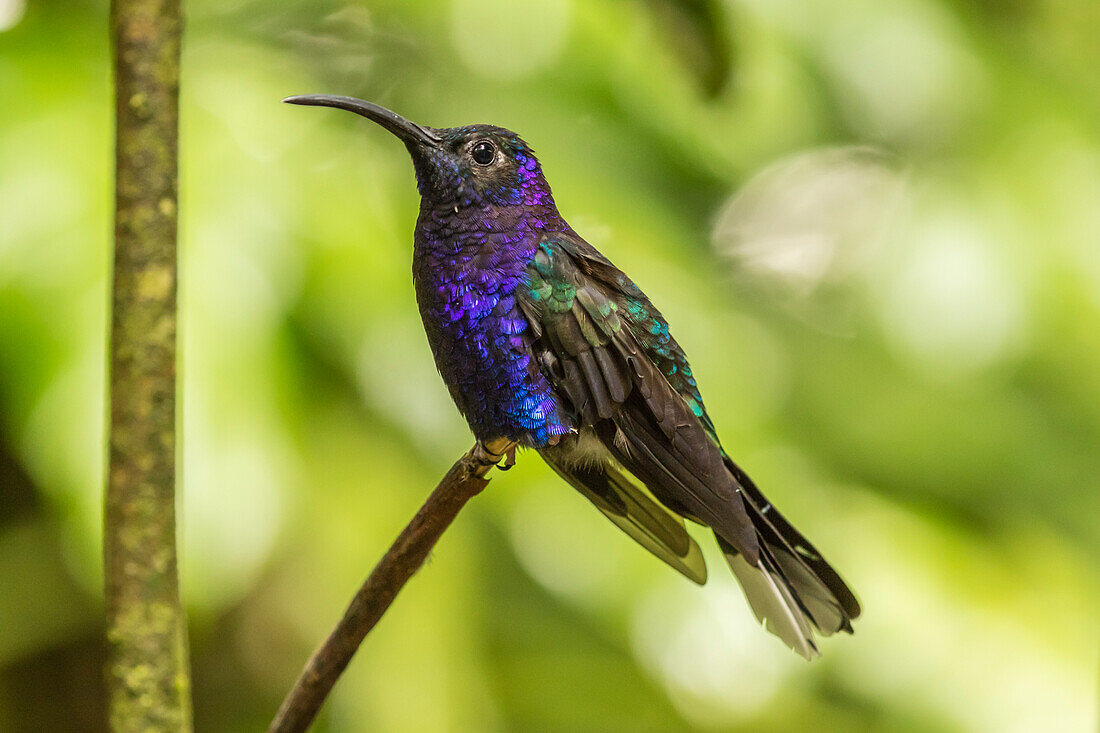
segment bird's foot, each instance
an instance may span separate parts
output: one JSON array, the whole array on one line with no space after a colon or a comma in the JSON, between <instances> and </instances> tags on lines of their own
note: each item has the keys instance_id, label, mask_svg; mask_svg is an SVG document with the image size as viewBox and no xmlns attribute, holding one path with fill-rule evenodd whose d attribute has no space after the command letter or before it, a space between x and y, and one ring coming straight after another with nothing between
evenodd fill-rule
<instances>
[{"instance_id":1,"label":"bird's foot","mask_svg":"<svg viewBox=\"0 0 1100 733\"><path fill-rule=\"evenodd\" d=\"M476 464L485 469L498 466L503 459L507 459L504 465L500 466L501 470L506 470L515 464L515 443L502 439L485 442L479 440L471 452L471 457Z\"/></svg>"}]
</instances>

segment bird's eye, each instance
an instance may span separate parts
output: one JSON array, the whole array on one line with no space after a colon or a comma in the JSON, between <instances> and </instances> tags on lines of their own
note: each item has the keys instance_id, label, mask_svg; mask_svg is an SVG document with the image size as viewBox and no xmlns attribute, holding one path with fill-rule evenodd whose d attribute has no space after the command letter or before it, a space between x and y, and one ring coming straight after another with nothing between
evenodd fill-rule
<instances>
[{"instance_id":1,"label":"bird's eye","mask_svg":"<svg viewBox=\"0 0 1100 733\"><path fill-rule=\"evenodd\" d=\"M489 165L495 159L495 149L492 143L485 140L476 143L471 150L471 155L474 161L480 165Z\"/></svg>"}]
</instances>

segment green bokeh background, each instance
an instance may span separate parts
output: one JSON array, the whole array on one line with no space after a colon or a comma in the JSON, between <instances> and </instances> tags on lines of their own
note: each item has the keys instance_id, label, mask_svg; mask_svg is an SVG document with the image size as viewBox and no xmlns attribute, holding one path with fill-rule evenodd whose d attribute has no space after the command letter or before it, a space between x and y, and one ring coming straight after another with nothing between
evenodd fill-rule
<instances>
[{"instance_id":1,"label":"green bokeh background","mask_svg":"<svg viewBox=\"0 0 1100 733\"><path fill-rule=\"evenodd\" d=\"M687 350L726 447L845 574L866 606L853 637L823 641L824 658L809 665L760 630L713 553L709 586L696 589L635 546L530 455L471 504L360 652L327 707L317 731L976 731L1096 731L1100 505L1100 6L1092 0L539 0L363 1L186 0L181 142L182 584L190 615L197 727L199 731L261 731L314 644L325 635L368 570L470 438L434 370L413 300L409 270L417 197L405 150L382 131L346 113L279 105L286 94L328 92L367 97L433 127L489 121L517 130L538 150L564 215L654 297ZM106 1L0 0L0 731L103 730L100 553L106 314L111 229L112 111Z\"/></svg>"}]
</instances>

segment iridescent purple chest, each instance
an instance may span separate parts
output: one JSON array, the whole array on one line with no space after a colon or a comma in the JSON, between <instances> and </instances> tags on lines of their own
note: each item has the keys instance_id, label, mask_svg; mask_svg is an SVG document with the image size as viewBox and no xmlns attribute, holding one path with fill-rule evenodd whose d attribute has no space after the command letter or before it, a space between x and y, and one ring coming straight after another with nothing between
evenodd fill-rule
<instances>
[{"instance_id":1,"label":"iridescent purple chest","mask_svg":"<svg viewBox=\"0 0 1100 733\"><path fill-rule=\"evenodd\" d=\"M421 221L418 225L413 269L418 303L436 364L456 403L479 440L503 437L543 446L551 436L569 431L557 414L557 405L549 384L531 359L529 327L515 300L515 290L527 280L526 271L537 247L537 231L496 231L489 225L434 224Z\"/></svg>"}]
</instances>

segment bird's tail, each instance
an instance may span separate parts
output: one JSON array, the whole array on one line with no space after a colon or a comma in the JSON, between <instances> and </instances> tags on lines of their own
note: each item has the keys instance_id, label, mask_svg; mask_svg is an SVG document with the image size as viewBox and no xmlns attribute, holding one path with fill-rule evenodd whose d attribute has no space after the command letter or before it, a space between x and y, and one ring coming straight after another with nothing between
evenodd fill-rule
<instances>
[{"instance_id":1,"label":"bird's tail","mask_svg":"<svg viewBox=\"0 0 1100 733\"><path fill-rule=\"evenodd\" d=\"M758 534L760 551L758 560L754 565L718 536L718 542L756 617L768 630L778 636L792 649L808 659L820 655L814 640L814 630L826 636L841 631L852 633L851 622L860 615L861 608L853 593L832 567L803 535L799 532L770 504L748 476L727 458L725 463L741 485L746 510Z\"/></svg>"}]
</instances>

